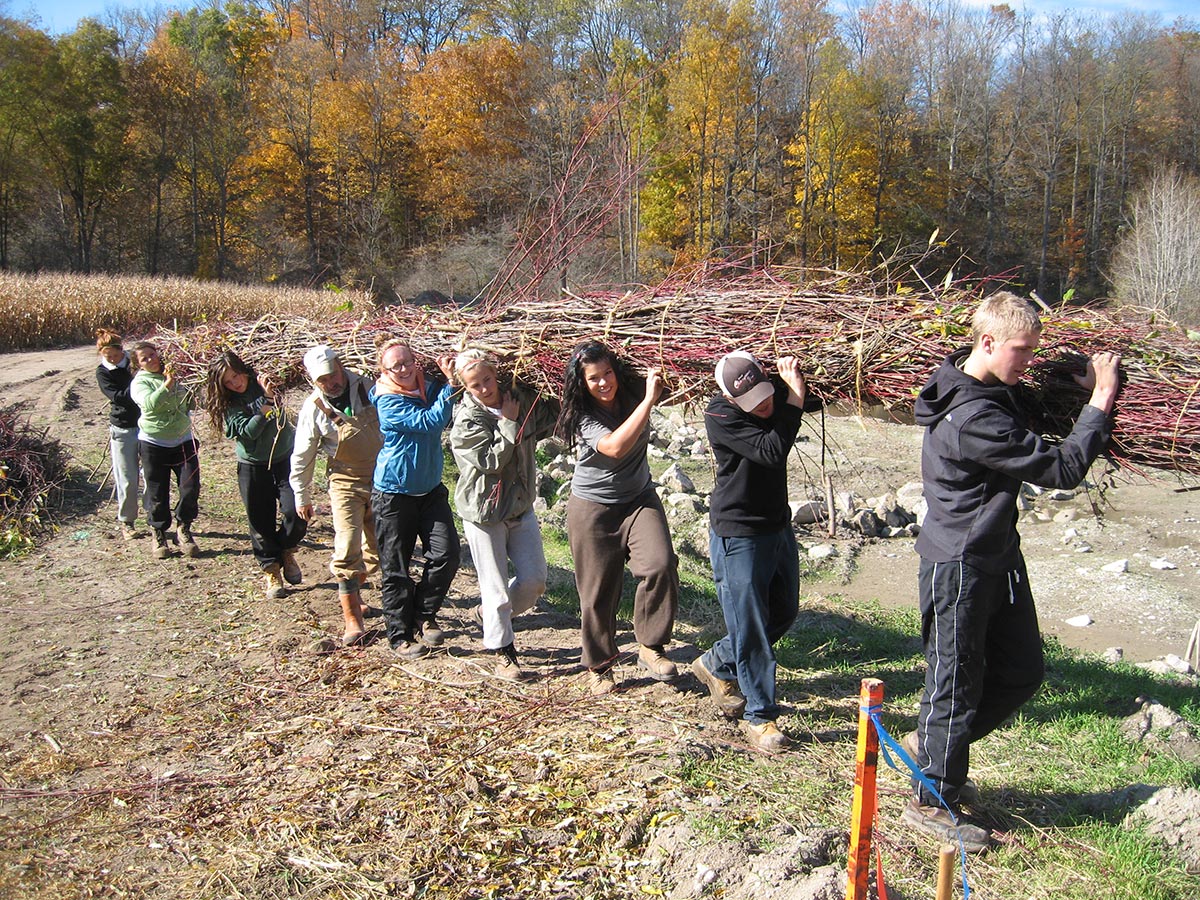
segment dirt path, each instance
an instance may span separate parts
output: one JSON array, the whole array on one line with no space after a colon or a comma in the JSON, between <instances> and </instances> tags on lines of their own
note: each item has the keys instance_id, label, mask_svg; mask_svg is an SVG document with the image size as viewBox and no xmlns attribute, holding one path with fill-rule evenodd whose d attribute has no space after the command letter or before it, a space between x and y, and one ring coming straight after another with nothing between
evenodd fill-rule
<instances>
[{"instance_id":1,"label":"dirt path","mask_svg":"<svg viewBox=\"0 0 1200 900\"><path fill-rule=\"evenodd\" d=\"M720 717L690 675L669 686L647 680L632 665L621 666L622 691L597 701L579 688L578 618L563 612L541 612L522 619L516 636L532 677L517 689L490 679L466 610L476 599L470 572L460 572L444 616L450 650L413 666L401 666L380 645L332 654L341 625L326 567L333 537L326 518L318 518L299 554L306 581L283 601L265 602L245 536L231 445L201 433L203 489L197 531L203 558L153 560L145 536L127 543L118 534L104 476L106 405L95 384L91 347L4 356L0 388L67 446L86 475L69 489L57 534L24 559L0 563L8 614L0 618L0 785L51 785L24 808L19 796L0 803L0 885L19 885L17 896L226 897L225 877L245 896L279 896L279 884L302 884L308 896L410 896L412 884L450 884L467 871L495 896L643 896L645 885L689 885L706 864L722 870L733 900L844 896L842 829L806 834L773 825L760 848L672 824L641 862L598 857L605 847L636 849L653 816L698 803L703 817L721 818L720 788L681 788L678 774L724 747L745 747L735 726ZM1136 660L1179 651L1199 612L1197 493L1172 493L1168 481L1118 485L1103 525L1086 515L1082 499L1040 503L1036 512L1065 519L1022 526L1044 626L1071 646L1097 650L1118 643ZM869 497L915 479L919 432L900 426L830 418L824 448L841 488ZM798 696L786 719L806 748L757 770L794 782L811 777L814 761L843 776L852 734L810 732L813 723L837 722L854 703L854 689ZM806 585L804 592L912 604L915 558L907 539L865 543L846 585L831 579ZM721 626L686 613L671 652L681 666L690 663L699 631ZM554 886L529 887L518 868L488 864L520 855L554 871ZM813 434L803 448L805 474L820 469L821 439ZM22 847L24 819L54 842ZM902 788L882 798L890 822L902 802ZM1097 621L1083 630L1062 623L1082 611ZM1104 573L1102 565L1128 557L1127 574ZM891 828L895 848L912 848L912 836ZM552 567L551 578L571 579L569 569ZM742 792L739 761L729 774ZM1153 569L1159 557L1178 568Z\"/></svg>"}]
</instances>

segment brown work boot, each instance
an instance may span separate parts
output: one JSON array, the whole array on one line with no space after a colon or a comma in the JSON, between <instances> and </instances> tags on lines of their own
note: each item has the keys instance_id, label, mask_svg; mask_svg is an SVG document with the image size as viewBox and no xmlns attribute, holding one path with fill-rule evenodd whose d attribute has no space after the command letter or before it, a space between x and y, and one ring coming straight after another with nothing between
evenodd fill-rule
<instances>
[{"instance_id":1,"label":"brown work boot","mask_svg":"<svg viewBox=\"0 0 1200 900\"><path fill-rule=\"evenodd\" d=\"M655 647L640 645L638 652L637 663L638 667L648 671L653 679L661 681L669 681L677 677L678 673L676 666L663 652L661 646Z\"/></svg>"},{"instance_id":2,"label":"brown work boot","mask_svg":"<svg viewBox=\"0 0 1200 900\"><path fill-rule=\"evenodd\" d=\"M153 556L157 559L165 559L171 557L171 551L167 539L165 529L159 528L154 528L151 534L151 544Z\"/></svg>"},{"instance_id":3,"label":"brown work boot","mask_svg":"<svg viewBox=\"0 0 1200 900\"><path fill-rule=\"evenodd\" d=\"M735 681L729 681L719 678L711 673L703 663L703 657L698 657L692 664L692 672L708 689L712 697L719 707L723 715L730 718L740 718L745 708L745 699L741 694Z\"/></svg>"},{"instance_id":4,"label":"brown work boot","mask_svg":"<svg viewBox=\"0 0 1200 900\"><path fill-rule=\"evenodd\" d=\"M752 723L743 719L739 725L752 746L763 751L772 752L783 750L790 746L791 742L778 728L773 721L767 721L760 723Z\"/></svg>"},{"instance_id":5,"label":"brown work boot","mask_svg":"<svg viewBox=\"0 0 1200 900\"><path fill-rule=\"evenodd\" d=\"M294 549L286 549L282 551L282 561L281 565L283 578L291 585L299 585L302 581L302 573L300 567L296 558Z\"/></svg>"},{"instance_id":6,"label":"brown work boot","mask_svg":"<svg viewBox=\"0 0 1200 900\"><path fill-rule=\"evenodd\" d=\"M515 650L512 644L492 652L497 655L497 664L494 671L495 677L505 681L518 682L522 680L523 674L519 664Z\"/></svg>"},{"instance_id":7,"label":"brown work boot","mask_svg":"<svg viewBox=\"0 0 1200 900\"><path fill-rule=\"evenodd\" d=\"M969 853L981 853L989 848L991 836L989 830L968 822L959 815L957 824L946 809L939 806L924 806L915 796L905 808L901 816L902 821L912 827L932 835L942 842L956 844L961 840L963 848Z\"/></svg>"},{"instance_id":8,"label":"brown work boot","mask_svg":"<svg viewBox=\"0 0 1200 900\"><path fill-rule=\"evenodd\" d=\"M177 539L181 552L186 556L190 558L198 558L201 551L192 535L190 527L190 523L179 522L177 526Z\"/></svg>"},{"instance_id":9,"label":"brown work boot","mask_svg":"<svg viewBox=\"0 0 1200 900\"><path fill-rule=\"evenodd\" d=\"M609 669L604 671L588 670L586 677L586 684L589 691L593 696L601 696L612 693L616 687L613 672Z\"/></svg>"},{"instance_id":10,"label":"brown work boot","mask_svg":"<svg viewBox=\"0 0 1200 900\"><path fill-rule=\"evenodd\" d=\"M280 599L286 596L287 592L281 576L281 569L279 563L272 563L263 569L265 580L265 595L267 599Z\"/></svg>"},{"instance_id":11,"label":"brown work boot","mask_svg":"<svg viewBox=\"0 0 1200 900\"><path fill-rule=\"evenodd\" d=\"M420 638L428 647L437 648L442 646L444 642L444 633L437 623L435 619L431 618L419 622L419 628Z\"/></svg>"},{"instance_id":12,"label":"brown work boot","mask_svg":"<svg viewBox=\"0 0 1200 900\"><path fill-rule=\"evenodd\" d=\"M361 644L365 636L365 630L359 593L356 591L348 593L339 593L339 598L343 614L345 628L342 640L343 646L352 646Z\"/></svg>"}]
</instances>

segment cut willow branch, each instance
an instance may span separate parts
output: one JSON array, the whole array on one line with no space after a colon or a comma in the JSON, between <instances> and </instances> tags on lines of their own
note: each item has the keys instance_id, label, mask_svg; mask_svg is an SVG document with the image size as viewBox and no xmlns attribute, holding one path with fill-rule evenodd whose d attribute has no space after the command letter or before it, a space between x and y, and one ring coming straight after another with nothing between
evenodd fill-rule
<instances>
[{"instance_id":1,"label":"cut willow branch","mask_svg":"<svg viewBox=\"0 0 1200 900\"><path fill-rule=\"evenodd\" d=\"M506 372L557 396L570 348L583 339L602 339L639 370L656 365L665 373L671 403L701 403L716 390L711 372L720 355L743 348L769 363L783 355L799 356L812 391L826 400L856 406L883 405L901 417L909 414L917 391L948 352L969 342L969 319L979 294L955 284L935 293L883 292L866 274L776 269L717 279L701 271L638 290L567 293L554 300L512 302L483 311L405 306L388 307L365 319L309 320L271 316L236 325L218 323L180 332L159 331L187 378L196 381L215 352L230 346L257 368L294 386L303 383L302 352L319 341L334 345L350 367L372 373L376 338L403 336L427 359L471 345L495 351ZM1165 469L1188 475L1200 475L1200 347L1178 328L1141 313L1073 309L1046 317L1042 352L1023 391L1036 429L1049 436L1065 436L1087 397L1071 376L1084 370L1086 354L1106 349L1122 353L1124 382L1115 413L1112 456L1127 466Z\"/></svg>"}]
</instances>

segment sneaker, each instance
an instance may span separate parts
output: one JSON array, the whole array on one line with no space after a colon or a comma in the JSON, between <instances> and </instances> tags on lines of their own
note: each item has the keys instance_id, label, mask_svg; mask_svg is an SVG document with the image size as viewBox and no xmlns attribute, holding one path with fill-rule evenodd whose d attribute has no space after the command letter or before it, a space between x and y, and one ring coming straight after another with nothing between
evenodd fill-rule
<instances>
[{"instance_id":1,"label":"sneaker","mask_svg":"<svg viewBox=\"0 0 1200 900\"><path fill-rule=\"evenodd\" d=\"M287 583L293 585L299 585L302 581L302 573L299 565L295 557L295 549L282 550L282 574Z\"/></svg>"},{"instance_id":2,"label":"sneaker","mask_svg":"<svg viewBox=\"0 0 1200 900\"><path fill-rule=\"evenodd\" d=\"M601 696L612 693L616 687L615 681L611 669L602 671L589 670L586 677L586 681L589 692L594 696Z\"/></svg>"},{"instance_id":3,"label":"sneaker","mask_svg":"<svg viewBox=\"0 0 1200 900\"><path fill-rule=\"evenodd\" d=\"M182 553L189 558L198 558L200 555L200 549L192 536L189 523L180 522L177 527L177 539Z\"/></svg>"},{"instance_id":4,"label":"sneaker","mask_svg":"<svg viewBox=\"0 0 1200 900\"><path fill-rule=\"evenodd\" d=\"M791 742L778 728L774 722L768 721L756 724L742 719L740 726L751 745L757 749L769 752L780 751L790 746Z\"/></svg>"},{"instance_id":5,"label":"sneaker","mask_svg":"<svg viewBox=\"0 0 1200 900\"><path fill-rule=\"evenodd\" d=\"M157 528L152 530L151 539L151 544L153 556L158 559L165 559L171 556L171 551L167 539L165 529Z\"/></svg>"},{"instance_id":6,"label":"sneaker","mask_svg":"<svg viewBox=\"0 0 1200 900\"><path fill-rule=\"evenodd\" d=\"M419 659L427 655L429 651L427 647L420 643L409 638L405 638L393 643L391 649L402 658L408 660L414 660Z\"/></svg>"},{"instance_id":7,"label":"sneaker","mask_svg":"<svg viewBox=\"0 0 1200 900\"><path fill-rule=\"evenodd\" d=\"M422 641L430 647L441 647L444 642L444 634L434 619L429 619L420 623L420 637Z\"/></svg>"},{"instance_id":8,"label":"sneaker","mask_svg":"<svg viewBox=\"0 0 1200 900\"><path fill-rule=\"evenodd\" d=\"M669 681L677 677L678 672L674 662L667 658L660 647L651 647L640 644L638 652L637 663L638 667L647 670L653 679L660 681Z\"/></svg>"},{"instance_id":9,"label":"sneaker","mask_svg":"<svg viewBox=\"0 0 1200 900\"><path fill-rule=\"evenodd\" d=\"M692 664L692 672L708 689L712 697L719 707L723 715L730 718L740 718L744 711L746 701L739 691L736 681L729 681L716 677L704 666L703 657L698 657Z\"/></svg>"},{"instance_id":10,"label":"sneaker","mask_svg":"<svg viewBox=\"0 0 1200 900\"><path fill-rule=\"evenodd\" d=\"M281 571L278 563L273 563L263 569L265 584L264 592L267 599L280 599L286 596L287 592L281 576Z\"/></svg>"},{"instance_id":11,"label":"sneaker","mask_svg":"<svg viewBox=\"0 0 1200 900\"><path fill-rule=\"evenodd\" d=\"M958 792L958 800L961 805L974 806L979 802L979 790L973 779L967 778ZM917 763L919 748L919 739L918 732L914 730L905 735L901 740L900 744L913 760Z\"/></svg>"},{"instance_id":12,"label":"sneaker","mask_svg":"<svg viewBox=\"0 0 1200 900\"><path fill-rule=\"evenodd\" d=\"M960 816L956 825L946 808L922 805L914 796L901 814L902 821L909 826L935 836L940 842L956 844L961 840L963 848L970 853L980 853L989 848L991 833L986 829L968 822Z\"/></svg>"},{"instance_id":13,"label":"sneaker","mask_svg":"<svg viewBox=\"0 0 1200 900\"><path fill-rule=\"evenodd\" d=\"M124 522L123 521L119 523L120 534L123 540L128 541L135 539L137 536L137 532L134 523Z\"/></svg>"}]
</instances>

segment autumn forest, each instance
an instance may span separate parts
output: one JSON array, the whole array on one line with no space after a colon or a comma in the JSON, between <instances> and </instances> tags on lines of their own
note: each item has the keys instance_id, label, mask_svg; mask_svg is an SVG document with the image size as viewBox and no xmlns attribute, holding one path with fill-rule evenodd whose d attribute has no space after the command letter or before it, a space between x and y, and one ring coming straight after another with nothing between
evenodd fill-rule
<instances>
[{"instance_id":1,"label":"autumn forest","mask_svg":"<svg viewBox=\"0 0 1200 900\"><path fill-rule=\"evenodd\" d=\"M927 272L999 273L1048 299L1105 294L1111 257L1138 190L1158 171L1200 174L1200 35L1192 24L1135 16L1036 15L1000 5L984 10L945 0L877 0L846 11L815 0L262 0L163 12L115 12L56 37L19 18L0 15L0 269L181 275L207 279L371 286L391 284L415 256L483 237L510 249L536 233L563 282L649 282L677 266L702 259L847 268L923 248ZM475 290L494 274L481 264Z\"/></svg>"}]
</instances>

